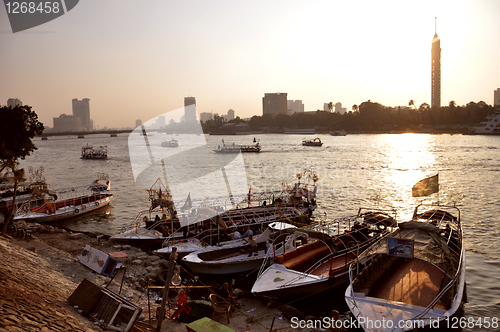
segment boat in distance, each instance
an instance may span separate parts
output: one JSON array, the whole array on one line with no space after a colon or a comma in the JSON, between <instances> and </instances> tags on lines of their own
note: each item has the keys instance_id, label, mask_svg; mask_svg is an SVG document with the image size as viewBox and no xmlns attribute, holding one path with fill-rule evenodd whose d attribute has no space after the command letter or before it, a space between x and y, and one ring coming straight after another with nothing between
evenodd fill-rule
<instances>
[{"instance_id":1,"label":"boat in distance","mask_svg":"<svg viewBox=\"0 0 500 332\"><path fill-rule=\"evenodd\" d=\"M241 152L244 153L256 153L261 152L261 147L259 142L255 142L257 143L253 145L239 145L234 143L234 142L230 145L226 145L222 139L222 147L220 144L216 149L212 150L216 153L226 154L237 153Z\"/></svg>"},{"instance_id":2,"label":"boat in distance","mask_svg":"<svg viewBox=\"0 0 500 332\"><path fill-rule=\"evenodd\" d=\"M404 331L419 328L436 327L436 323L445 321L455 314L462 304L465 286L465 250L459 209L453 206L420 204L416 208L410 221L399 224L399 229L386 236L362 253L356 263L351 264L349 271L350 284L345 292L346 304L365 331ZM365 322L386 320L384 327L375 328ZM428 209L420 212L421 208Z\"/></svg>"},{"instance_id":3,"label":"boat in distance","mask_svg":"<svg viewBox=\"0 0 500 332\"><path fill-rule=\"evenodd\" d=\"M169 141L163 141L161 144L162 147L178 147L179 145L178 141L173 138Z\"/></svg>"},{"instance_id":4,"label":"boat in distance","mask_svg":"<svg viewBox=\"0 0 500 332\"><path fill-rule=\"evenodd\" d=\"M86 145L82 147L81 154L81 158L84 159L105 159L108 157L108 153L107 146L101 146L97 148L95 148L87 143Z\"/></svg>"},{"instance_id":5,"label":"boat in distance","mask_svg":"<svg viewBox=\"0 0 500 332\"><path fill-rule=\"evenodd\" d=\"M391 229L397 226L395 218L385 211L380 211L360 209L356 215L337 219L327 222L297 229L288 229L281 232L286 233L294 233L297 237L301 236L307 240L305 244L291 251L275 257L273 261L264 262L251 291L254 295L260 295L279 299L283 298L288 299L301 297L346 285L349 281L348 274L349 263L355 260L357 255L377 240L389 233Z\"/></svg>"},{"instance_id":6,"label":"boat in distance","mask_svg":"<svg viewBox=\"0 0 500 332\"><path fill-rule=\"evenodd\" d=\"M312 140L306 140L302 141L302 145L305 146L322 146L323 144L323 142L321 142L320 138L316 138Z\"/></svg>"},{"instance_id":7,"label":"boat in distance","mask_svg":"<svg viewBox=\"0 0 500 332\"><path fill-rule=\"evenodd\" d=\"M485 121L482 122L477 126L470 128L470 132L466 134L477 135L500 135L500 112L497 112L493 114L489 114L486 118Z\"/></svg>"}]
</instances>

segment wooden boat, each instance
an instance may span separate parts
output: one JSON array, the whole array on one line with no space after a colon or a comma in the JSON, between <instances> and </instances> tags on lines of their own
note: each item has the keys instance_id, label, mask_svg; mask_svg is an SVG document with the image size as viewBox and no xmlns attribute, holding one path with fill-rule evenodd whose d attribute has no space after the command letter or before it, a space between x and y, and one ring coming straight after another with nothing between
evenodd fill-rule
<instances>
[{"instance_id":1,"label":"wooden boat","mask_svg":"<svg viewBox=\"0 0 500 332\"><path fill-rule=\"evenodd\" d=\"M266 256L272 256L280 255L295 248L294 235L288 235L284 241L276 241L274 245L268 247L268 242L274 232L285 229L282 222L270 224L268 228L261 234L256 235L254 238L257 243L257 250L249 254L250 246L245 239L239 239L213 246L206 247L200 250L193 252L182 258L182 263L191 270L194 274L210 274L214 275L242 273L259 269ZM275 225L279 225L279 229L273 229ZM292 224L285 228L295 228Z\"/></svg>"},{"instance_id":2,"label":"wooden boat","mask_svg":"<svg viewBox=\"0 0 500 332\"><path fill-rule=\"evenodd\" d=\"M302 145L305 146L322 146L323 144L320 139L321 138L316 138L313 140L306 140L302 141Z\"/></svg>"},{"instance_id":3,"label":"wooden boat","mask_svg":"<svg viewBox=\"0 0 500 332\"><path fill-rule=\"evenodd\" d=\"M113 196L110 192L110 183L106 175L101 176L90 185L57 189L52 190L57 194L58 200L51 199L54 197L46 197L43 205L34 208L30 208L30 201L26 202L16 211L14 220L24 220L27 222L36 222L41 223L57 221L81 215L101 208L109 204ZM106 180L106 184L102 184L98 181Z\"/></svg>"},{"instance_id":4,"label":"wooden boat","mask_svg":"<svg viewBox=\"0 0 500 332\"><path fill-rule=\"evenodd\" d=\"M276 230L276 226L271 225L286 221L287 223L300 225L310 219L302 214L294 207L261 206L241 209L233 209L195 224L186 227L186 234L182 231L178 231L166 238L160 249L154 250L153 253L166 259L169 257L173 247L177 247L177 252L180 257L196 252L205 250L207 246L219 246L233 243L231 240L235 239L233 235L236 230L242 230L248 227L257 228L264 230L270 225Z\"/></svg>"},{"instance_id":5,"label":"wooden boat","mask_svg":"<svg viewBox=\"0 0 500 332\"><path fill-rule=\"evenodd\" d=\"M316 189L310 190L307 184L297 184L291 188L286 188L281 191L248 193L242 197L233 196L234 201L241 202L234 209L232 203L214 197L212 205L204 201L202 207L195 202L189 202L190 207L178 213L172 207L172 198L168 190L162 185L162 189L152 189L162 181L158 180L149 191L151 206L138 214L130 224L122 228L121 232L110 237L111 240L139 246L146 246L151 249L158 249L155 253L161 256L169 256L173 245L177 246L177 251L180 257L189 253L199 250L202 241L210 245L225 241L221 230L252 224L266 224L284 220L297 226L302 226L310 223L312 213L317 206L315 201ZM155 215L163 216L158 221ZM173 210L175 213L175 217L170 216ZM164 231L166 225L168 230Z\"/></svg>"},{"instance_id":6,"label":"wooden boat","mask_svg":"<svg viewBox=\"0 0 500 332\"><path fill-rule=\"evenodd\" d=\"M397 225L394 217L383 211L366 211L360 209L357 215L334 220L324 224L315 225L297 230L284 230L283 232L290 233L294 232L298 236L302 236L309 239L307 244L300 246L296 249L275 258L271 265L267 267L268 263L264 262L255 283L252 288L252 293L277 298L295 298L312 294L347 284L348 280L348 265L356 259L357 255L377 240L386 234Z\"/></svg>"},{"instance_id":7,"label":"wooden boat","mask_svg":"<svg viewBox=\"0 0 500 332\"><path fill-rule=\"evenodd\" d=\"M459 208L450 206L421 204L416 207L412 218L409 222L399 223L399 229L383 238L362 254L357 263L350 266L350 284L345 293L346 302L351 311L365 331L402 331L428 327L436 328L442 322L454 314L461 305L465 286L465 252ZM386 321L384 327L375 328L373 324L367 322ZM429 210L421 212L424 207Z\"/></svg>"},{"instance_id":8,"label":"wooden boat","mask_svg":"<svg viewBox=\"0 0 500 332\"><path fill-rule=\"evenodd\" d=\"M95 148L87 143L86 145L82 147L81 156L82 159L106 159L108 156L107 146L100 146L99 148Z\"/></svg>"}]
</instances>

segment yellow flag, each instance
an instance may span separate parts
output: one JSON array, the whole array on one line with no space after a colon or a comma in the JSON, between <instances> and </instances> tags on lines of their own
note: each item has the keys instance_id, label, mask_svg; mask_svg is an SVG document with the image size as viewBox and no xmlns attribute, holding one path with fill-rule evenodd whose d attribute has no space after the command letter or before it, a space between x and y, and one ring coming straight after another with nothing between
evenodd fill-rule
<instances>
[{"instance_id":1,"label":"yellow flag","mask_svg":"<svg viewBox=\"0 0 500 332\"><path fill-rule=\"evenodd\" d=\"M438 173L437 175L422 180L416 183L412 188L412 195L413 197L417 197L428 196L439 191Z\"/></svg>"}]
</instances>

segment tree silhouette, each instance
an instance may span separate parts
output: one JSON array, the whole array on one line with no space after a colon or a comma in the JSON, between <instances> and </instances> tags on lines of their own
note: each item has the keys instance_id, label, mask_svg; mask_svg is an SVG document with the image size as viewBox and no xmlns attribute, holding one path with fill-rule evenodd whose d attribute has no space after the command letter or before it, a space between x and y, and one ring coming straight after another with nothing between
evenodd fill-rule
<instances>
[{"instance_id":1,"label":"tree silhouette","mask_svg":"<svg viewBox=\"0 0 500 332\"><path fill-rule=\"evenodd\" d=\"M16 201L18 183L23 180L25 170L17 168L19 164L19 159L23 159L37 149L32 140L33 137L42 133L44 128L43 124L39 122L37 114L32 110L31 106L25 105L26 106L6 107L0 108L0 142L0 172L6 169L10 169L14 175L14 194L12 204L4 221L2 232L2 236L5 236L8 225L12 217Z\"/></svg>"}]
</instances>

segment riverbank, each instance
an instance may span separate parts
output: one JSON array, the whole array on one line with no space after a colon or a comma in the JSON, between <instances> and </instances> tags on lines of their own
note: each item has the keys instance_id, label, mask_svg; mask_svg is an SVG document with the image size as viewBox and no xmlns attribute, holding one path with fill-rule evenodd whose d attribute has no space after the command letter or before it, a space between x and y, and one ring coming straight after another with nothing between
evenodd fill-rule
<instances>
[{"instance_id":1,"label":"riverbank","mask_svg":"<svg viewBox=\"0 0 500 332\"><path fill-rule=\"evenodd\" d=\"M132 256L137 255L138 248L119 247L95 234L74 233L59 229L44 226L46 230L33 233L19 230L15 233L10 232L11 239L0 238L0 325L0 329L7 331L76 331L80 332L103 331L101 327L82 315L68 303L67 299L84 278L101 287L107 286L110 278L98 274L80 263L77 258L86 244L107 253L119 250ZM291 328L290 309L284 308L265 299L248 296L247 292L237 291L236 306L228 324L224 317L218 315L213 319L237 332L256 331L269 331L272 325L274 331L288 332L298 330ZM123 263L127 267L121 294L143 309L140 320L147 322L159 306L151 297L149 308L146 290L141 290L138 282L133 279L138 277L137 269L142 269L135 258L134 264L129 260ZM186 331L185 323L168 320L163 323L161 331ZM118 293L123 276L119 272L108 288ZM191 300L207 304L206 297L188 291ZM176 292L172 290L170 301L174 303ZM314 329L299 329L303 331L317 331ZM142 252L144 259L147 254Z\"/></svg>"}]
</instances>

